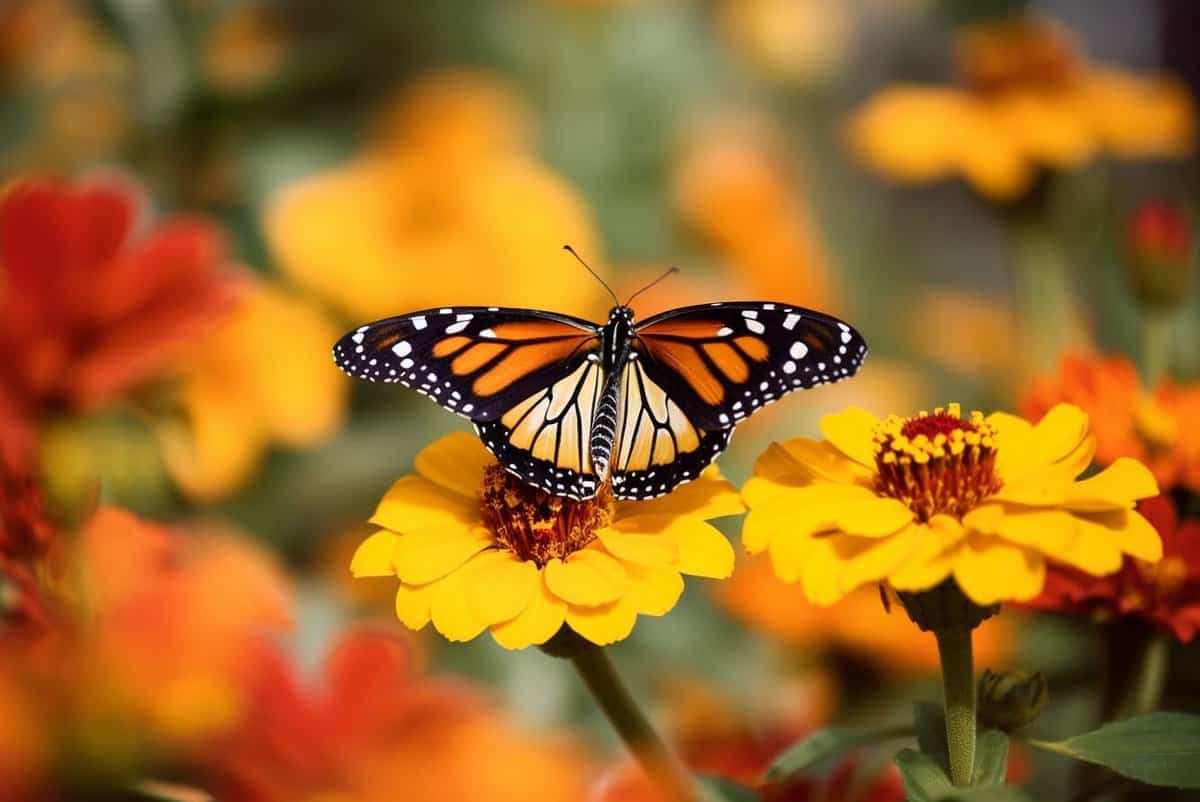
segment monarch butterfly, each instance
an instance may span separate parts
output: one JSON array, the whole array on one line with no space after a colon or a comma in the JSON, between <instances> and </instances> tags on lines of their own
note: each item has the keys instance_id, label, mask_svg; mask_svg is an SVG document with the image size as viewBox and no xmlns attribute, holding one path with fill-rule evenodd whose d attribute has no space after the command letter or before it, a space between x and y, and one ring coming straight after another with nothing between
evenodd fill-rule
<instances>
[{"instance_id":1,"label":"monarch butterfly","mask_svg":"<svg viewBox=\"0 0 1200 802\"><path fill-rule=\"evenodd\" d=\"M335 362L346 374L369 381L401 384L427 396L443 407L471 420L485 445L512 474L548 493L575 499L589 499L608 480L617 499L645 499L659 496L694 478L727 447L734 426L756 410L790 392L852 377L866 357L866 343L858 332L835 317L781 303L745 302L714 303L677 308L635 323L633 310L614 296L615 305L603 325L567 315L528 309L491 307L447 307L392 317L361 326L343 336L334 347Z\"/></svg>"}]
</instances>

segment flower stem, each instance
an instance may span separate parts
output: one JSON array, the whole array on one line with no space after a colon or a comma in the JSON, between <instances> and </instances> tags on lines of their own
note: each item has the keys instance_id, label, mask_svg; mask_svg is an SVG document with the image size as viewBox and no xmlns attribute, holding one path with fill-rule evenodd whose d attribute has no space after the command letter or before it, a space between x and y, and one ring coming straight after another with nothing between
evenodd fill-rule
<instances>
[{"instance_id":1,"label":"flower stem","mask_svg":"<svg viewBox=\"0 0 1200 802\"><path fill-rule=\"evenodd\" d=\"M1141 325L1141 365L1143 377L1148 386L1152 387L1168 373L1171 353L1171 318L1168 313L1160 310L1144 310Z\"/></svg>"},{"instance_id":2,"label":"flower stem","mask_svg":"<svg viewBox=\"0 0 1200 802\"><path fill-rule=\"evenodd\" d=\"M687 771L655 730L620 679L604 648L589 644L570 656L570 660L601 709L632 754L646 772L662 789L672 802L694 802L699 799L696 787Z\"/></svg>"},{"instance_id":3,"label":"flower stem","mask_svg":"<svg viewBox=\"0 0 1200 802\"><path fill-rule=\"evenodd\" d=\"M1159 707L1166 680L1169 663L1170 645L1168 637L1163 632L1155 632L1147 643L1139 665L1132 701L1132 713L1138 715L1153 712Z\"/></svg>"},{"instance_id":4,"label":"flower stem","mask_svg":"<svg viewBox=\"0 0 1200 802\"><path fill-rule=\"evenodd\" d=\"M945 715L951 780L955 786L964 787L971 784L973 772L976 735L976 693L974 677L971 628L967 627L950 627L935 631L943 679Z\"/></svg>"},{"instance_id":5,"label":"flower stem","mask_svg":"<svg viewBox=\"0 0 1200 802\"><path fill-rule=\"evenodd\" d=\"M1070 286L1069 272L1058 244L1044 221L1039 218L1017 217L1011 223L1010 231L1013 243L1012 276L1016 317L1017 348L1021 361L1018 367L1022 379L1053 369L1061 352L1073 345L1077 315L1077 307Z\"/></svg>"}]
</instances>

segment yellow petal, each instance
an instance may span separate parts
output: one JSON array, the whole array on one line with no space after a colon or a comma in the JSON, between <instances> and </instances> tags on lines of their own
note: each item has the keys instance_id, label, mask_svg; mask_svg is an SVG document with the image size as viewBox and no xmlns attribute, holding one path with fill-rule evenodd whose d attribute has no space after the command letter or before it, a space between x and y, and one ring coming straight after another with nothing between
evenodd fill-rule
<instances>
[{"instance_id":1,"label":"yellow petal","mask_svg":"<svg viewBox=\"0 0 1200 802\"><path fill-rule=\"evenodd\" d=\"M437 583L415 586L400 583L395 599L395 609L398 619L408 628L414 630L420 630L430 621L432 596Z\"/></svg>"},{"instance_id":2,"label":"yellow petal","mask_svg":"<svg viewBox=\"0 0 1200 802\"><path fill-rule=\"evenodd\" d=\"M1010 508L997 504L985 504L965 515L962 521L970 530L1003 539L1037 551L1058 561L1095 575L1106 575L1120 568L1121 556L1119 548L1081 524L1081 520L1061 509L1032 509Z\"/></svg>"},{"instance_id":3,"label":"yellow petal","mask_svg":"<svg viewBox=\"0 0 1200 802\"><path fill-rule=\"evenodd\" d=\"M626 564L630 582L627 595L641 614L658 616L669 612L676 604L684 589L684 582L680 573L671 567L659 565L655 566Z\"/></svg>"},{"instance_id":4,"label":"yellow petal","mask_svg":"<svg viewBox=\"0 0 1200 802\"><path fill-rule=\"evenodd\" d=\"M492 539L487 531L481 527L469 530L446 531L439 528L427 529L396 537L393 559L396 573L402 581L411 584L423 584L439 579L465 563L469 558L492 545Z\"/></svg>"},{"instance_id":5,"label":"yellow petal","mask_svg":"<svg viewBox=\"0 0 1200 802\"><path fill-rule=\"evenodd\" d=\"M491 625L510 620L520 614L528 604L538 585L540 573L534 562L520 560L512 553L506 550L496 550L482 553L471 562L471 571L467 591L474 615L486 624Z\"/></svg>"},{"instance_id":6,"label":"yellow petal","mask_svg":"<svg viewBox=\"0 0 1200 802\"><path fill-rule=\"evenodd\" d=\"M879 421L876 417L863 409L852 407L835 414L826 415L821 418L819 423L821 432L840 452L873 472L875 466L872 440L873 432Z\"/></svg>"},{"instance_id":7,"label":"yellow petal","mask_svg":"<svg viewBox=\"0 0 1200 802\"><path fill-rule=\"evenodd\" d=\"M597 607L577 607L572 605L567 608L565 619L568 626L584 638L598 645L607 645L624 639L632 632L637 616L637 610L632 598L623 597L617 601Z\"/></svg>"},{"instance_id":8,"label":"yellow petal","mask_svg":"<svg viewBox=\"0 0 1200 802\"><path fill-rule=\"evenodd\" d=\"M430 612L432 621L436 630L450 641L465 641L473 639L486 627L485 622L476 615L468 599L470 572L464 568L450 574L434 585L431 595Z\"/></svg>"},{"instance_id":9,"label":"yellow petal","mask_svg":"<svg viewBox=\"0 0 1200 802\"><path fill-rule=\"evenodd\" d=\"M393 556L397 535L387 531L377 531L359 545L352 558L350 570L353 577L373 577L394 576Z\"/></svg>"},{"instance_id":10,"label":"yellow petal","mask_svg":"<svg viewBox=\"0 0 1200 802\"><path fill-rule=\"evenodd\" d=\"M814 479L819 479L829 482L847 484L868 482L875 473L873 458L870 464L866 466L858 462L854 456L845 454L832 441L821 441L804 438L798 438L783 443L782 447L807 473L811 473ZM868 447L872 432L867 429Z\"/></svg>"},{"instance_id":11,"label":"yellow petal","mask_svg":"<svg viewBox=\"0 0 1200 802\"><path fill-rule=\"evenodd\" d=\"M1159 534L1141 514L1133 510L1119 510L1100 513L1078 515L1080 526L1109 546L1145 562L1157 562L1162 556L1162 543Z\"/></svg>"},{"instance_id":12,"label":"yellow petal","mask_svg":"<svg viewBox=\"0 0 1200 802\"><path fill-rule=\"evenodd\" d=\"M946 515L936 515L926 524L914 524L913 529L920 528L921 536L911 555L888 577L889 584L896 589L917 591L931 588L941 583L952 571L956 548L966 537L966 531L958 521Z\"/></svg>"},{"instance_id":13,"label":"yellow petal","mask_svg":"<svg viewBox=\"0 0 1200 802\"><path fill-rule=\"evenodd\" d=\"M781 581L791 583L799 581L802 575L807 556L816 539L808 535L799 535L792 533L776 537L770 541L769 554L774 572Z\"/></svg>"},{"instance_id":14,"label":"yellow petal","mask_svg":"<svg viewBox=\"0 0 1200 802\"><path fill-rule=\"evenodd\" d=\"M595 548L587 548L569 555L566 560L553 559L543 569L547 586L557 596L571 605L592 606L608 604L619 598L628 586L628 579L624 569L618 561Z\"/></svg>"},{"instance_id":15,"label":"yellow petal","mask_svg":"<svg viewBox=\"0 0 1200 802\"><path fill-rule=\"evenodd\" d=\"M894 499L880 497L863 486L819 482L779 494L763 505L751 509L743 524L743 546L751 553L761 552L779 535L804 536L827 530L840 530L866 537L881 537L901 529L912 520L912 513L905 505Z\"/></svg>"},{"instance_id":16,"label":"yellow petal","mask_svg":"<svg viewBox=\"0 0 1200 802\"><path fill-rule=\"evenodd\" d=\"M446 436L426 447L416 456L415 467L419 474L440 486L468 499L475 499L480 496L484 471L487 465L495 461L476 436L463 432L458 432Z\"/></svg>"},{"instance_id":17,"label":"yellow petal","mask_svg":"<svg viewBox=\"0 0 1200 802\"><path fill-rule=\"evenodd\" d=\"M615 521L612 525L597 532L597 537L609 553L624 561L647 565L674 563L678 554L678 547L675 540L666 534L676 521L673 517L665 515L642 515Z\"/></svg>"},{"instance_id":18,"label":"yellow petal","mask_svg":"<svg viewBox=\"0 0 1200 802\"><path fill-rule=\"evenodd\" d=\"M847 593L863 585L883 580L906 561L921 544L924 531L918 526L910 526L883 539L870 539L850 538L840 539L843 548L850 547L843 555L843 565L840 572L840 580L843 591Z\"/></svg>"},{"instance_id":19,"label":"yellow petal","mask_svg":"<svg viewBox=\"0 0 1200 802\"><path fill-rule=\"evenodd\" d=\"M370 522L378 526L400 533L411 532L438 526L472 525L480 520L479 502L451 492L420 476L407 476L395 482L380 501Z\"/></svg>"},{"instance_id":20,"label":"yellow petal","mask_svg":"<svg viewBox=\"0 0 1200 802\"><path fill-rule=\"evenodd\" d=\"M863 537L878 538L898 532L913 520L913 513L905 504L893 498L870 496L843 507L836 513L835 526L846 533Z\"/></svg>"},{"instance_id":21,"label":"yellow petal","mask_svg":"<svg viewBox=\"0 0 1200 802\"><path fill-rule=\"evenodd\" d=\"M801 574L802 587L807 598L816 604L827 606L836 602L845 596L840 574L842 563L835 546L835 539L846 537L834 535L811 539L811 544L804 558Z\"/></svg>"},{"instance_id":22,"label":"yellow petal","mask_svg":"<svg viewBox=\"0 0 1200 802\"><path fill-rule=\"evenodd\" d=\"M674 566L681 573L696 576L715 578L726 578L732 574L735 558L733 549L726 537L718 530L708 523L696 520L680 519L671 529L669 535L674 538L678 549L678 556Z\"/></svg>"},{"instance_id":23,"label":"yellow petal","mask_svg":"<svg viewBox=\"0 0 1200 802\"><path fill-rule=\"evenodd\" d=\"M679 487L670 493L652 500L636 502L625 501L617 502L616 519L639 515L658 515L691 516L707 520L740 514L745 510L740 497L735 487L720 476L715 465L709 465L698 478Z\"/></svg>"},{"instance_id":24,"label":"yellow petal","mask_svg":"<svg viewBox=\"0 0 1200 802\"><path fill-rule=\"evenodd\" d=\"M1028 548L1014 545L991 537L971 535L955 556L954 577L964 594L977 604L986 605L1009 600L1026 601L1041 593L1045 575L1045 560L1040 554Z\"/></svg>"},{"instance_id":25,"label":"yellow petal","mask_svg":"<svg viewBox=\"0 0 1200 802\"><path fill-rule=\"evenodd\" d=\"M1152 473L1142 463L1122 456L1101 472L1087 479L1074 483L1067 492L1066 505L1073 510L1090 512L1132 507L1135 501L1159 495L1158 485Z\"/></svg>"},{"instance_id":26,"label":"yellow petal","mask_svg":"<svg viewBox=\"0 0 1200 802\"><path fill-rule=\"evenodd\" d=\"M1079 408L1069 404L1057 404L1034 426L1031 445L1035 461L1048 464L1060 461L1072 453L1087 437L1089 426L1088 416Z\"/></svg>"},{"instance_id":27,"label":"yellow petal","mask_svg":"<svg viewBox=\"0 0 1200 802\"><path fill-rule=\"evenodd\" d=\"M544 643L556 634L562 626L565 620L567 605L550 591L545 582L543 575L539 575L534 592L524 610L513 619L492 627L491 632L497 643L508 649L519 649Z\"/></svg>"}]
</instances>

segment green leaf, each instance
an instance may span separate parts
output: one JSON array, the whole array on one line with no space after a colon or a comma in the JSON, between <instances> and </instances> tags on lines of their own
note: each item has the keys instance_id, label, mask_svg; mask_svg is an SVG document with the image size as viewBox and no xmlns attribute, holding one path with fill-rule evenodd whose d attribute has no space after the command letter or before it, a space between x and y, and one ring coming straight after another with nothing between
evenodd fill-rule
<instances>
[{"instance_id":1,"label":"green leaf","mask_svg":"<svg viewBox=\"0 0 1200 802\"><path fill-rule=\"evenodd\" d=\"M1004 784L1006 775L1009 746L1009 737L999 730L991 729L979 734L976 745L975 763L972 782L974 786L995 786Z\"/></svg>"},{"instance_id":2,"label":"green leaf","mask_svg":"<svg viewBox=\"0 0 1200 802\"><path fill-rule=\"evenodd\" d=\"M899 752L895 758L904 786L906 798L910 802L1029 802L1029 797L1019 788L1003 785L975 786L968 788L956 788L942 769L929 755L913 750L906 749Z\"/></svg>"},{"instance_id":3,"label":"green leaf","mask_svg":"<svg viewBox=\"0 0 1200 802\"><path fill-rule=\"evenodd\" d=\"M1061 741L1028 741L1031 745L1083 761L1105 766L1120 774L1147 784L1195 789L1200 787L1200 716L1178 713L1159 712L1130 718L1107 724L1096 730Z\"/></svg>"},{"instance_id":4,"label":"green leaf","mask_svg":"<svg viewBox=\"0 0 1200 802\"><path fill-rule=\"evenodd\" d=\"M755 790L722 778L713 776L700 776L698 780L704 792L705 799L714 802L760 802L760 798Z\"/></svg>"},{"instance_id":5,"label":"green leaf","mask_svg":"<svg viewBox=\"0 0 1200 802\"><path fill-rule=\"evenodd\" d=\"M918 744L921 752L933 758L945 775L949 773L948 751L944 707L940 702L919 701L914 703L914 716L917 732Z\"/></svg>"},{"instance_id":6,"label":"green leaf","mask_svg":"<svg viewBox=\"0 0 1200 802\"><path fill-rule=\"evenodd\" d=\"M778 756L767 771L766 778L773 782L785 780L825 760L848 750L889 740L913 736L913 729L907 726L892 727L869 730L846 728L828 728L815 732L787 749Z\"/></svg>"}]
</instances>

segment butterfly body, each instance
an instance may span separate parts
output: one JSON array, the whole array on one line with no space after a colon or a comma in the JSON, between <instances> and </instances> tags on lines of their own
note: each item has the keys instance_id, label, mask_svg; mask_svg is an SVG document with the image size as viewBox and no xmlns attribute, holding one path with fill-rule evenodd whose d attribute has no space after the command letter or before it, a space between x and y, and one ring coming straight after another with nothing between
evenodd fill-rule
<instances>
[{"instance_id":1,"label":"butterfly body","mask_svg":"<svg viewBox=\"0 0 1200 802\"><path fill-rule=\"evenodd\" d=\"M535 310L488 307L443 308L394 317L362 326L345 335L334 347L334 360L347 374L370 381L403 384L473 422L485 445L510 472L550 493L577 499L591 497L607 481L618 498L642 499L658 496L695 477L726 447L734 426L753 412L792 391L840 380L853 374L866 356L866 343L848 324L818 312L775 303L734 302L680 308L638 322L629 306L615 305L603 326L578 318Z\"/></svg>"}]
</instances>

